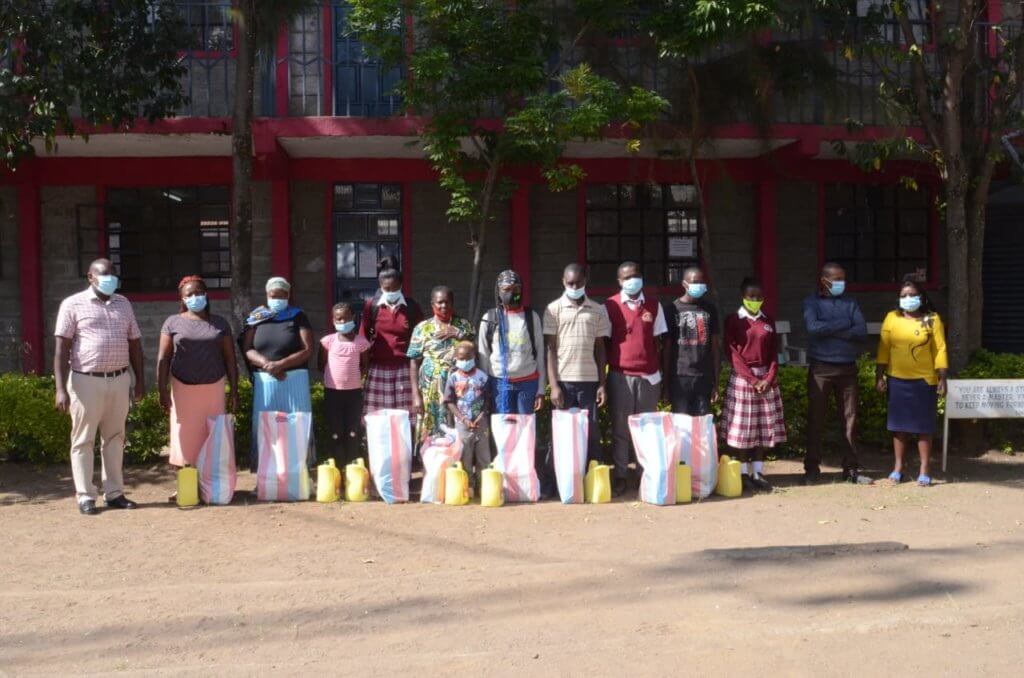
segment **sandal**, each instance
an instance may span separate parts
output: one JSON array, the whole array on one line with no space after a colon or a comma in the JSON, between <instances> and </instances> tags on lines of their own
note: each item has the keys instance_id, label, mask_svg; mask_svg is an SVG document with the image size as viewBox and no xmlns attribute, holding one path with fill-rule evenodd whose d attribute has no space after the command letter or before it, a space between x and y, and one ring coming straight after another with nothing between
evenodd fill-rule
<instances>
[{"instance_id":1,"label":"sandal","mask_svg":"<svg viewBox=\"0 0 1024 678\"><path fill-rule=\"evenodd\" d=\"M928 475L920 474L917 479L917 484L922 487L928 487L932 485L932 480Z\"/></svg>"},{"instance_id":2,"label":"sandal","mask_svg":"<svg viewBox=\"0 0 1024 678\"><path fill-rule=\"evenodd\" d=\"M901 472L897 471L894 471L889 474L888 479L893 482L898 484L902 482L903 476Z\"/></svg>"}]
</instances>

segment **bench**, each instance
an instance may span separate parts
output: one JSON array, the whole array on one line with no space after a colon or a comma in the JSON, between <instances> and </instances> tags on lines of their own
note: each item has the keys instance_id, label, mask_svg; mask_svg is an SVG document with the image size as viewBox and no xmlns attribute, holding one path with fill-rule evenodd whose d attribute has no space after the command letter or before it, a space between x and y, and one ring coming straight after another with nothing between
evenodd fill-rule
<instances>
[{"instance_id":1,"label":"bench","mask_svg":"<svg viewBox=\"0 0 1024 678\"><path fill-rule=\"evenodd\" d=\"M789 345L788 336L792 330L790 321L776 321L775 326L776 332L779 337L779 353L778 360L780 365L807 366L807 352L806 348Z\"/></svg>"}]
</instances>

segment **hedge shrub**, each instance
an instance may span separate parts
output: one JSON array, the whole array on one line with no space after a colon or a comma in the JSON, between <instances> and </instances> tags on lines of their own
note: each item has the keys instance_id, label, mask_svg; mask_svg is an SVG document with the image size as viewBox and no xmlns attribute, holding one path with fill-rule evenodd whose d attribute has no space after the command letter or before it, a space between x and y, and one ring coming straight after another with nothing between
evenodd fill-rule
<instances>
[{"instance_id":1,"label":"hedge shrub","mask_svg":"<svg viewBox=\"0 0 1024 678\"><path fill-rule=\"evenodd\" d=\"M68 457L70 419L53 408L54 378L0 373L0 459L27 461L36 464L65 463ZM125 453L127 463L143 463L157 460L168 441L168 418L160 406L157 394L152 392L130 410ZM874 389L874 362L865 355L858 363L860 440L867 447L888 448L891 438L886 429L886 398ZM777 454L801 455L805 449L807 404L806 369L786 366L780 369L779 376L789 441ZM1024 378L1024 355L992 353L980 350L959 377L964 378ZM248 466L251 432L252 385L248 380L241 380L239 387L239 408L236 414L236 451L239 466ZM1009 451L1024 448L1024 427L1016 420L985 421L985 432L990 445ZM330 440L324 413L324 391L321 383L312 387L315 440L319 459L330 456ZM538 419L538 441L543 444L550 440L550 401L546 400L542 415ZM598 422L603 444L611 444L611 417L606 407L600 414ZM839 442L839 426L831 406L825 442L830 447ZM721 392L724 398L729 372L727 368L721 375ZM942 415L944 403L940 398L938 416ZM716 415L722 414L720 402L714 409ZM668 403L661 402L658 409L668 410Z\"/></svg>"}]
</instances>

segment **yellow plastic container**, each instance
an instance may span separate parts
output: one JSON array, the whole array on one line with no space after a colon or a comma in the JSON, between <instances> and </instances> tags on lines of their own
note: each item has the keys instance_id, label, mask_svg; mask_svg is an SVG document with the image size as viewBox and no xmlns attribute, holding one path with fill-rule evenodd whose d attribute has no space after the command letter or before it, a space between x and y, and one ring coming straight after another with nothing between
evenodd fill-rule
<instances>
[{"instance_id":1,"label":"yellow plastic container","mask_svg":"<svg viewBox=\"0 0 1024 678\"><path fill-rule=\"evenodd\" d=\"M445 504L455 506L466 505L469 501L469 477L461 462L456 462L454 466L446 469L445 476Z\"/></svg>"},{"instance_id":2,"label":"yellow plastic container","mask_svg":"<svg viewBox=\"0 0 1024 678\"><path fill-rule=\"evenodd\" d=\"M317 501L323 503L330 503L339 501L341 498L341 475L340 471L336 466L334 458L329 458L326 463L318 466L317 473Z\"/></svg>"},{"instance_id":3,"label":"yellow plastic container","mask_svg":"<svg viewBox=\"0 0 1024 678\"><path fill-rule=\"evenodd\" d=\"M722 455L719 460L717 482L716 481L715 493L724 497L734 498L742 496L741 467L740 462L732 459L726 455Z\"/></svg>"},{"instance_id":4,"label":"yellow plastic container","mask_svg":"<svg viewBox=\"0 0 1024 678\"><path fill-rule=\"evenodd\" d=\"M610 466L600 464L595 460L591 460L584 478L584 499L586 503L607 503L611 501L611 495Z\"/></svg>"},{"instance_id":5,"label":"yellow plastic container","mask_svg":"<svg viewBox=\"0 0 1024 678\"><path fill-rule=\"evenodd\" d=\"M364 502L368 500L369 496L369 483L370 479L368 470L365 466L364 460L360 457L352 464L347 465L345 469L345 500L351 502Z\"/></svg>"},{"instance_id":6,"label":"yellow plastic container","mask_svg":"<svg viewBox=\"0 0 1024 678\"><path fill-rule=\"evenodd\" d=\"M189 466L185 466L177 471L177 490L176 501L178 506L182 508L195 506L199 504L198 487L198 471L195 467Z\"/></svg>"},{"instance_id":7,"label":"yellow plastic container","mask_svg":"<svg viewBox=\"0 0 1024 678\"><path fill-rule=\"evenodd\" d=\"M481 484L481 505L487 507L499 507L504 504L503 485L503 473L500 471L490 466L482 471Z\"/></svg>"},{"instance_id":8,"label":"yellow plastic container","mask_svg":"<svg viewBox=\"0 0 1024 678\"><path fill-rule=\"evenodd\" d=\"M684 463L680 463L677 467L676 472L676 504L692 502L692 469Z\"/></svg>"}]
</instances>

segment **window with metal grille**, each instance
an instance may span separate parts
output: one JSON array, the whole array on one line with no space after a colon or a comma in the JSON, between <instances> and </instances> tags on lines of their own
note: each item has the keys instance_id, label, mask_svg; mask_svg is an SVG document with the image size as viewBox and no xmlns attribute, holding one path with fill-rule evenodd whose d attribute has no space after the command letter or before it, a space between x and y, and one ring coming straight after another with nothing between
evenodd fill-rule
<instances>
[{"instance_id":1,"label":"window with metal grille","mask_svg":"<svg viewBox=\"0 0 1024 678\"><path fill-rule=\"evenodd\" d=\"M388 68L377 58L367 53L358 35L349 28L348 16L352 9L347 2L338 2L334 9L334 83L335 115L341 116L374 117L388 116L399 112L401 101L394 91L402 76L402 70L397 67ZM404 27L396 26L395 31L400 31Z\"/></svg>"},{"instance_id":2,"label":"window with metal grille","mask_svg":"<svg viewBox=\"0 0 1024 678\"><path fill-rule=\"evenodd\" d=\"M681 281L684 269L700 262L700 208L695 186L683 184L593 184L586 187L586 260L590 280L601 285L615 281L617 266L625 260L641 263L646 284L654 286L666 286Z\"/></svg>"},{"instance_id":3,"label":"window with metal grille","mask_svg":"<svg viewBox=\"0 0 1024 678\"><path fill-rule=\"evenodd\" d=\"M898 283L909 273L927 280L931 255L931 236L929 197L925 190L910 190L897 185L826 184L825 191L824 237L826 259L843 265L852 283Z\"/></svg>"},{"instance_id":4,"label":"window with metal grille","mask_svg":"<svg viewBox=\"0 0 1024 678\"><path fill-rule=\"evenodd\" d=\"M128 292L174 292L181 278L187 275L201 274L210 289L230 289L229 192L227 187L169 187L138 189L108 189L104 208L105 238L108 254L121 280L121 290Z\"/></svg>"},{"instance_id":5,"label":"window with metal grille","mask_svg":"<svg viewBox=\"0 0 1024 678\"><path fill-rule=\"evenodd\" d=\"M192 49L201 52L231 52L234 40L230 0L175 0L183 20L193 36Z\"/></svg>"},{"instance_id":6,"label":"window with metal grille","mask_svg":"<svg viewBox=\"0 0 1024 678\"><path fill-rule=\"evenodd\" d=\"M401 186L397 184L360 183L356 184L335 184L333 195L333 224L336 253L335 262L335 301L356 301L372 296L377 288L377 264L383 257L392 256L402 262L401 238L402 232L402 199Z\"/></svg>"}]
</instances>

